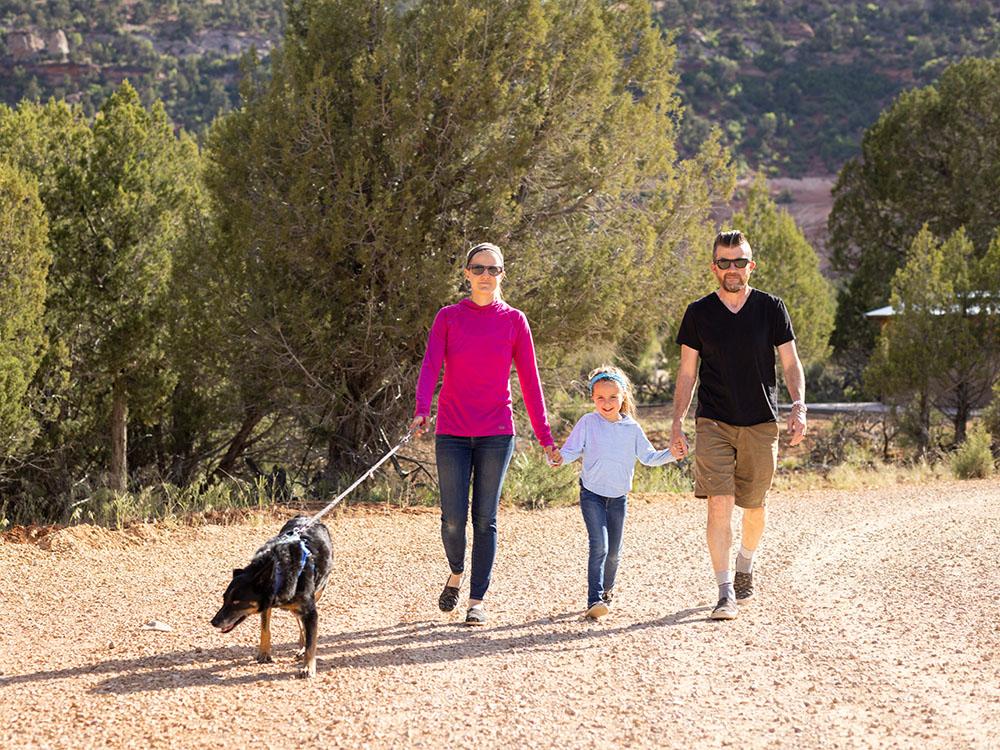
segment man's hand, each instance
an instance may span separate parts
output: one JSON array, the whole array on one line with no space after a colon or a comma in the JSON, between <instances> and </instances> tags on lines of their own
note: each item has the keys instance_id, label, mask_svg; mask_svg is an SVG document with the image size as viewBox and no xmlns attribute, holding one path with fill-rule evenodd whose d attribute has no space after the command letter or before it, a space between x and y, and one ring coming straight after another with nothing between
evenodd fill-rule
<instances>
[{"instance_id":1,"label":"man's hand","mask_svg":"<svg viewBox=\"0 0 1000 750\"><path fill-rule=\"evenodd\" d=\"M409 426L409 432L413 434L415 437L419 437L427 432L427 422L428 420L426 416L415 416L412 420Z\"/></svg>"},{"instance_id":2,"label":"man's hand","mask_svg":"<svg viewBox=\"0 0 1000 750\"><path fill-rule=\"evenodd\" d=\"M546 455L546 458L549 464L554 467L560 466L563 462L561 454L555 445L550 445L542 447Z\"/></svg>"},{"instance_id":3,"label":"man's hand","mask_svg":"<svg viewBox=\"0 0 1000 750\"><path fill-rule=\"evenodd\" d=\"M795 403L792 407L787 420L787 429L791 436L789 443L790 446L797 446L803 442L807 431L807 420L806 415L807 409L805 405L801 403Z\"/></svg>"},{"instance_id":4,"label":"man's hand","mask_svg":"<svg viewBox=\"0 0 1000 750\"><path fill-rule=\"evenodd\" d=\"M687 457L689 453L688 442L686 437L680 425L675 423L672 428L672 432L670 446L670 450L675 459L679 461Z\"/></svg>"}]
</instances>

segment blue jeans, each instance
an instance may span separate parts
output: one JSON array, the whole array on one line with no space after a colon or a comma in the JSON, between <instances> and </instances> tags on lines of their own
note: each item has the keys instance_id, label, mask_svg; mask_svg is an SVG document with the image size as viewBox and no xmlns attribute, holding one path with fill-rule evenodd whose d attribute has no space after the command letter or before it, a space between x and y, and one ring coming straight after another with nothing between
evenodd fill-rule
<instances>
[{"instance_id":1,"label":"blue jeans","mask_svg":"<svg viewBox=\"0 0 1000 750\"><path fill-rule=\"evenodd\" d=\"M497 547L497 514L503 481L513 452L514 435L501 435L478 437L466 437L438 434L436 438L436 455L441 504L441 536L452 574L463 574L466 544L466 528L469 512L469 489L472 485L472 498L471 505L473 528L470 589L470 599L483 599L489 586Z\"/></svg>"},{"instance_id":2,"label":"blue jeans","mask_svg":"<svg viewBox=\"0 0 1000 750\"><path fill-rule=\"evenodd\" d=\"M623 528L627 510L627 496L609 498L593 493L581 484L580 493L580 506L587 529L589 542L588 579L588 608L602 599L603 594L614 587L621 554Z\"/></svg>"}]
</instances>

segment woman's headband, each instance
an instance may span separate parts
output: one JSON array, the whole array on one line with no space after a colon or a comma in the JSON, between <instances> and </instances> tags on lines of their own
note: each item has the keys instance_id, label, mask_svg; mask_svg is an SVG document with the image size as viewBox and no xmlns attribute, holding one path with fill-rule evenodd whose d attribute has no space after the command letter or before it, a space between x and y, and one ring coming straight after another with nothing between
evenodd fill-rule
<instances>
[{"instance_id":1,"label":"woman's headband","mask_svg":"<svg viewBox=\"0 0 1000 750\"><path fill-rule=\"evenodd\" d=\"M610 380L616 382L623 390L627 390L627 384L623 377L616 373L606 372L601 372L594 376L589 383L591 391L596 383L602 380Z\"/></svg>"}]
</instances>

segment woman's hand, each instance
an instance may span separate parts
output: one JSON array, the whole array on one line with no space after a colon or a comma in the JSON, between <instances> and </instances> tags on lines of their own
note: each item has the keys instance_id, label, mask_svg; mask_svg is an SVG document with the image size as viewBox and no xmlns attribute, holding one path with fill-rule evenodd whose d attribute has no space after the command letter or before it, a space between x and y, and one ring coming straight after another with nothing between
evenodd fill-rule
<instances>
[{"instance_id":1,"label":"woman's hand","mask_svg":"<svg viewBox=\"0 0 1000 750\"><path fill-rule=\"evenodd\" d=\"M555 467L560 466L563 462L562 456L557 448L553 445L549 445L547 446L543 446L546 456L546 458L550 466Z\"/></svg>"},{"instance_id":2,"label":"woman's hand","mask_svg":"<svg viewBox=\"0 0 1000 750\"><path fill-rule=\"evenodd\" d=\"M425 416L415 416L412 420L409 426L409 432L413 434L415 437L419 437L427 432L427 424L428 418Z\"/></svg>"}]
</instances>

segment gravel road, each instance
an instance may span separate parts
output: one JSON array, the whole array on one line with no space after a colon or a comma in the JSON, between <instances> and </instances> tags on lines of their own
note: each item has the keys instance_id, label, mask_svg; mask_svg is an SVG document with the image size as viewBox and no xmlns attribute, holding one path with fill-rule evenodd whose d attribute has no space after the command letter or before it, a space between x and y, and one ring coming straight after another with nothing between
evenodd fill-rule
<instances>
[{"instance_id":1,"label":"gravel road","mask_svg":"<svg viewBox=\"0 0 1000 750\"><path fill-rule=\"evenodd\" d=\"M728 624L706 620L716 590L703 540L704 506L694 498L632 497L615 609L602 623L584 622L586 534L576 506L539 512L501 511L500 552L488 603L491 622L483 629L468 629L435 607L446 573L435 511L345 512L330 520L335 549L334 573L321 607L317 678L295 679L296 626L287 612L275 615L275 663L255 663L256 623L247 622L225 636L208 625L232 571L281 526L281 518L259 518L235 526L145 527L118 534L88 527L62 530L35 543L0 542L0 747L212 747L793 747L1000 748L1000 579L997 544L1000 534L1000 483L982 480L848 492L824 491L772 494L769 527L757 567L759 597ZM151 619L170 625L171 632L141 629Z\"/></svg>"}]
</instances>

